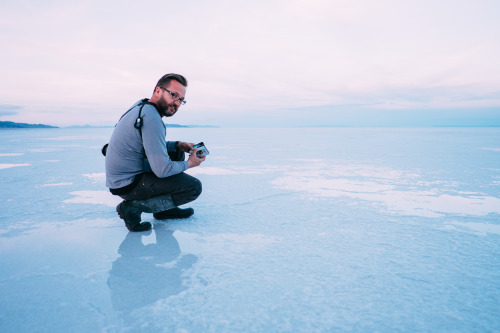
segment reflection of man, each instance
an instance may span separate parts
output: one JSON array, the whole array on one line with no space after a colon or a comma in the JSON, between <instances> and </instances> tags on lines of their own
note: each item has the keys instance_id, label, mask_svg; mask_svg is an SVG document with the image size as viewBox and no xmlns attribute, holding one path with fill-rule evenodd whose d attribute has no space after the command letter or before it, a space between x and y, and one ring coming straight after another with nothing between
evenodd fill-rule
<instances>
[{"instance_id":1,"label":"reflection of man","mask_svg":"<svg viewBox=\"0 0 500 333\"><path fill-rule=\"evenodd\" d=\"M156 240L155 244L143 245L142 240L142 234L128 233L118 250L120 257L113 263L108 280L113 308L118 311L133 310L151 304L160 299L175 295L186 289L182 282L182 272L191 267L197 261L197 257L192 254L182 255L177 241L173 235L173 231L159 227L154 229Z\"/></svg>"},{"instance_id":2,"label":"reflection of man","mask_svg":"<svg viewBox=\"0 0 500 333\"><path fill-rule=\"evenodd\" d=\"M188 203L196 199L201 194L201 182L197 179L184 173L186 169L198 166L204 161L206 157L198 157L192 143L177 141L165 141L166 129L161 117L172 117L181 105L185 103L187 80L179 74L166 74L158 82L150 99L144 99L138 102L121 117L114 130L107 148L105 161L106 171L106 185L112 193L124 199L116 208L119 215L124 221L127 228L131 231L142 231L149 230L152 225L148 222L141 223L141 212L154 213L155 219L185 218L191 216L195 211L191 208L182 209L177 206ZM185 162L185 153L194 151Z\"/></svg>"}]
</instances>

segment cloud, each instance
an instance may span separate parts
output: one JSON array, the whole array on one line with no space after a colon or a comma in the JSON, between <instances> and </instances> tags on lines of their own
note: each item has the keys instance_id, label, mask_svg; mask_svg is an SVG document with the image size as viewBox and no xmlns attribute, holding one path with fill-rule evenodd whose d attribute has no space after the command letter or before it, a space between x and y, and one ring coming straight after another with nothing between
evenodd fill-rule
<instances>
[{"instance_id":1,"label":"cloud","mask_svg":"<svg viewBox=\"0 0 500 333\"><path fill-rule=\"evenodd\" d=\"M16 121L52 122L57 125L105 122L114 123L121 113L138 99L150 96L154 84L165 72L181 72L190 80L185 111L175 116L182 123L191 123L201 115L215 112L220 118L226 114L247 115L258 109L271 113L281 109L362 103L380 109L491 107L499 106L500 70L499 23L495 14L500 9L498 4L484 0L469 2L434 1L404 2L394 0L368 1L333 0L295 1L275 0L246 3L221 0L207 2L192 0L179 3L151 0L144 3L84 0L77 3L54 1L39 3L35 1L7 2L0 4L4 17L0 22L0 37L4 46L0 52L0 61L8 64L0 84L0 100L26 107L16 115ZM36 88L25 94L26 82L37 83Z\"/></svg>"},{"instance_id":2,"label":"cloud","mask_svg":"<svg viewBox=\"0 0 500 333\"><path fill-rule=\"evenodd\" d=\"M20 111L23 107L22 106L3 104L2 106L0 103L0 117L2 116L11 115L15 115L19 113L19 109Z\"/></svg>"}]
</instances>

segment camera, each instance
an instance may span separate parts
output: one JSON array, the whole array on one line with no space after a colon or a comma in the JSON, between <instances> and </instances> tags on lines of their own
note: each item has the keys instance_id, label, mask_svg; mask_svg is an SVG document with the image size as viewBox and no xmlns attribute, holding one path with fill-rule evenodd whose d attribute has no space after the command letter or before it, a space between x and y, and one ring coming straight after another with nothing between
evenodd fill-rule
<instances>
[{"instance_id":1,"label":"camera","mask_svg":"<svg viewBox=\"0 0 500 333\"><path fill-rule=\"evenodd\" d=\"M206 156L209 155L209 151L208 150L205 146L203 142L201 142L195 145L192 147L197 148L197 157L201 158ZM193 151L188 152L191 154Z\"/></svg>"}]
</instances>

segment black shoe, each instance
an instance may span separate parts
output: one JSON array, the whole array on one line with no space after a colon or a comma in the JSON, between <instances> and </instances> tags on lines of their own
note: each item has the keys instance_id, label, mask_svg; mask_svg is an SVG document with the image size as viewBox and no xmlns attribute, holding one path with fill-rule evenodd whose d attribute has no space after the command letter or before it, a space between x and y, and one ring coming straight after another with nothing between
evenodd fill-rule
<instances>
[{"instance_id":1,"label":"black shoe","mask_svg":"<svg viewBox=\"0 0 500 333\"><path fill-rule=\"evenodd\" d=\"M153 214L153 217L158 220L171 219L178 219L187 218L193 215L195 211L191 208L182 209L177 207L168 210L156 213Z\"/></svg>"},{"instance_id":2,"label":"black shoe","mask_svg":"<svg viewBox=\"0 0 500 333\"><path fill-rule=\"evenodd\" d=\"M127 208L125 202L121 202L116 208L116 210L120 218L124 220L125 225L129 231L135 232L146 231L151 229L151 223L147 222L140 222L140 212L137 212L132 209Z\"/></svg>"}]
</instances>

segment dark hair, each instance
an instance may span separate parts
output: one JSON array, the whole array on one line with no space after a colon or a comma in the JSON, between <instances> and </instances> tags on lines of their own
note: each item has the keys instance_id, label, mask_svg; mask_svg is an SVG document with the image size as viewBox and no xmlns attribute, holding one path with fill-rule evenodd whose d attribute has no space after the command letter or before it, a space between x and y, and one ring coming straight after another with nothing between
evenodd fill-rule
<instances>
[{"instance_id":1,"label":"dark hair","mask_svg":"<svg viewBox=\"0 0 500 333\"><path fill-rule=\"evenodd\" d=\"M155 88L158 87L168 86L172 80L174 80L178 82L184 86L187 87L188 83L186 78L182 75L173 73L168 73L170 74L165 74L157 83Z\"/></svg>"}]
</instances>

